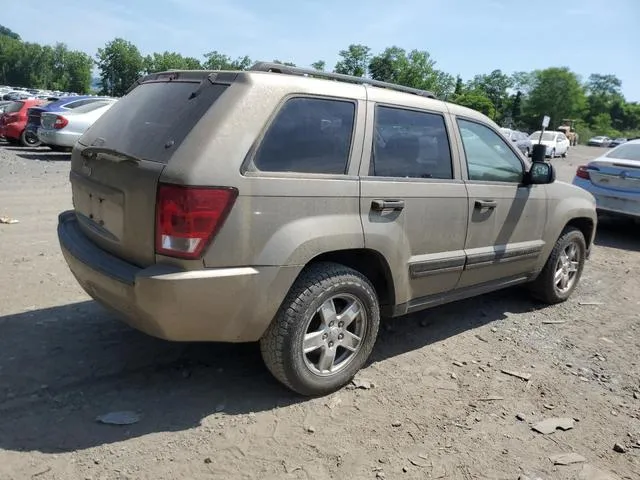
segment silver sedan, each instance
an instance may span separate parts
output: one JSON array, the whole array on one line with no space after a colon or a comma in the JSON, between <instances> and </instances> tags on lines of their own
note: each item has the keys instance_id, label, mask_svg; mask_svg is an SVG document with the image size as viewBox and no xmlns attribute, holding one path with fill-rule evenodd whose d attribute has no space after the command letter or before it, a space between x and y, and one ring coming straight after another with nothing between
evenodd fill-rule
<instances>
[{"instance_id":1,"label":"silver sedan","mask_svg":"<svg viewBox=\"0 0 640 480\"><path fill-rule=\"evenodd\" d=\"M60 113L55 113L43 112L41 118L41 127L38 128L37 135L43 144L57 147L72 148L85 131L118 100L112 99L106 99L82 106L68 112Z\"/></svg>"}]
</instances>

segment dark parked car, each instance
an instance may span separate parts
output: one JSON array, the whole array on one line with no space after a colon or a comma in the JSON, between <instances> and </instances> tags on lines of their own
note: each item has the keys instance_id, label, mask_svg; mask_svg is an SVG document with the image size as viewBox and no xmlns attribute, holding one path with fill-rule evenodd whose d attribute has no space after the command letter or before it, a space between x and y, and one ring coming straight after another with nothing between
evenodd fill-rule
<instances>
[{"instance_id":1,"label":"dark parked car","mask_svg":"<svg viewBox=\"0 0 640 480\"><path fill-rule=\"evenodd\" d=\"M509 139L516 144L516 146L525 156L529 156L531 154L532 146L532 141L526 133L519 131L506 128L500 128L501 132Z\"/></svg>"},{"instance_id":2,"label":"dark parked car","mask_svg":"<svg viewBox=\"0 0 640 480\"><path fill-rule=\"evenodd\" d=\"M65 113L81 106L105 99L104 97L88 96L67 96L50 103L31 108L28 110L28 123L26 129L26 135L31 138L37 143L41 143L37 135L37 131L41 124L41 117L42 113ZM54 146L48 145L53 150L64 150L64 147Z\"/></svg>"}]
</instances>

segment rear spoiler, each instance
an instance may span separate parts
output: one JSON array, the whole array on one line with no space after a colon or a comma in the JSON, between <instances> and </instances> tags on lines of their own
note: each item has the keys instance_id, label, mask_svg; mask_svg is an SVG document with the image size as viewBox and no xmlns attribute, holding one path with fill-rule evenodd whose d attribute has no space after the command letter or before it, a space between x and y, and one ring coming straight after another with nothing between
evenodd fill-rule
<instances>
[{"instance_id":1,"label":"rear spoiler","mask_svg":"<svg viewBox=\"0 0 640 480\"><path fill-rule=\"evenodd\" d=\"M167 71L154 73L143 76L137 79L124 94L126 95L143 83L166 82L194 82L196 81L201 82L205 77L212 83L220 83L230 85L235 81L240 71L217 71L195 70L169 70Z\"/></svg>"}]
</instances>

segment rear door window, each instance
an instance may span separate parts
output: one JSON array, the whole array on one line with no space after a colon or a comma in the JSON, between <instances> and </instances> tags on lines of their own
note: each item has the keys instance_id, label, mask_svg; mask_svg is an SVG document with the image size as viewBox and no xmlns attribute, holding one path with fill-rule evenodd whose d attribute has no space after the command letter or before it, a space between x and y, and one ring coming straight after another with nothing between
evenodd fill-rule
<instances>
[{"instance_id":1,"label":"rear door window","mask_svg":"<svg viewBox=\"0 0 640 480\"><path fill-rule=\"evenodd\" d=\"M375 136L369 172L371 176L434 179L453 179L452 159L447 132L443 116L439 114L401 109L383 106L377 106L375 116Z\"/></svg>"},{"instance_id":2,"label":"rear door window","mask_svg":"<svg viewBox=\"0 0 640 480\"><path fill-rule=\"evenodd\" d=\"M141 84L115 103L107 112L98 119L78 142L84 145L109 148L134 157L166 164L187 135L211 106L226 91L227 85L211 84L205 76L203 81L186 81L176 80L169 82L151 82Z\"/></svg>"},{"instance_id":3,"label":"rear door window","mask_svg":"<svg viewBox=\"0 0 640 480\"><path fill-rule=\"evenodd\" d=\"M291 98L285 103L268 129L263 140L254 157L253 168L259 171L270 172L289 172L327 174L346 174L355 119L355 104L350 101L314 98Z\"/></svg>"}]
</instances>

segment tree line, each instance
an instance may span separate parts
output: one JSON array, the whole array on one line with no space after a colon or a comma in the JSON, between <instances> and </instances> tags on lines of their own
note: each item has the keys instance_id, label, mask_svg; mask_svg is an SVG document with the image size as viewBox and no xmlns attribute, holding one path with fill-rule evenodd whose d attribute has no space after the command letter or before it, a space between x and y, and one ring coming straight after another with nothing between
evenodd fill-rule
<instances>
[{"instance_id":1,"label":"tree line","mask_svg":"<svg viewBox=\"0 0 640 480\"><path fill-rule=\"evenodd\" d=\"M466 81L441 70L427 51L415 49L410 51L394 46L376 54L366 45L354 44L339 52L339 59L332 72L370 78L431 91L441 98L482 112L503 126L529 131L538 130L543 115L550 115L553 129L567 119L574 120L582 141L595 134L613 136L640 136L640 103L626 101L621 90L622 82L615 75L594 73L585 80L565 66L508 74L497 69L485 74L479 74ZM144 56L134 44L122 38L116 38L100 48L93 59L84 52L69 50L62 42L52 46L23 42L17 34L0 25L0 84L88 93L91 88L91 73L95 64L99 72L100 94L120 97L142 75L171 69L246 70L254 63L249 56L233 58L218 51L207 52L200 59L175 52L158 52ZM326 61L319 60L310 67L323 71L327 69ZM295 66L292 62L276 60L274 62Z\"/></svg>"}]
</instances>

